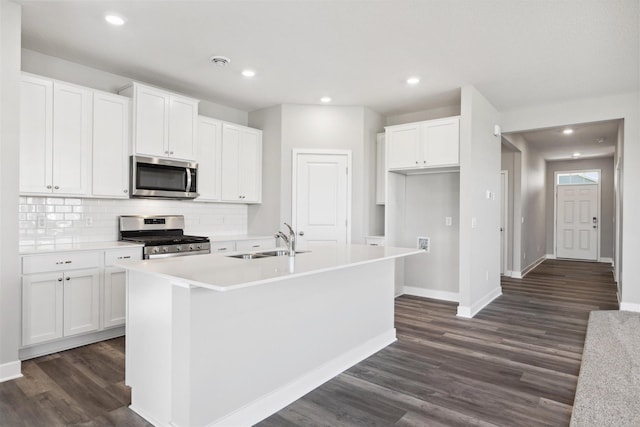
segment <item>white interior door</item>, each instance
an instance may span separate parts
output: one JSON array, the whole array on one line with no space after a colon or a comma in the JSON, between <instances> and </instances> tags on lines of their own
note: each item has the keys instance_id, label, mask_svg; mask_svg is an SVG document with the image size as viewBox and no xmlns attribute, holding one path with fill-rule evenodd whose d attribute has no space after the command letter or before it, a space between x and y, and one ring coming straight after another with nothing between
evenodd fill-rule
<instances>
[{"instance_id":1,"label":"white interior door","mask_svg":"<svg viewBox=\"0 0 640 427\"><path fill-rule=\"evenodd\" d=\"M508 224L508 171L501 171L501 210L500 221L501 243L501 274L505 276L508 262L507 256L508 252L507 228Z\"/></svg>"},{"instance_id":2,"label":"white interior door","mask_svg":"<svg viewBox=\"0 0 640 427\"><path fill-rule=\"evenodd\" d=\"M307 244L350 243L350 227L349 223L350 211L350 152L324 153L294 152L293 189L292 199L293 205L293 218L294 228L298 233L299 247L304 248Z\"/></svg>"},{"instance_id":3,"label":"white interior door","mask_svg":"<svg viewBox=\"0 0 640 427\"><path fill-rule=\"evenodd\" d=\"M586 185L557 185L556 222L556 257L561 258L597 261L598 249L598 186L591 184Z\"/></svg>"}]
</instances>

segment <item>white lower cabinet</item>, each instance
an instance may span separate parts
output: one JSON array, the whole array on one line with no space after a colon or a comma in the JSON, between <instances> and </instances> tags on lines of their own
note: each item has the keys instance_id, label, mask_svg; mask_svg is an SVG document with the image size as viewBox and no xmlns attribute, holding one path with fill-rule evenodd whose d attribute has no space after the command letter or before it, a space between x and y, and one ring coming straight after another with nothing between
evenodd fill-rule
<instances>
[{"instance_id":1,"label":"white lower cabinet","mask_svg":"<svg viewBox=\"0 0 640 427\"><path fill-rule=\"evenodd\" d=\"M99 329L99 308L100 268L81 270L63 271L26 275L22 278L23 322L23 345L29 345Z\"/></svg>"},{"instance_id":2,"label":"white lower cabinet","mask_svg":"<svg viewBox=\"0 0 640 427\"><path fill-rule=\"evenodd\" d=\"M23 255L22 263L22 346L26 347L58 340L63 343L66 338L78 335L95 333L104 329L124 325L126 312L126 274L124 270L113 265L117 260L142 259L142 251L140 247L132 248L55 253L36 255Z\"/></svg>"}]
</instances>

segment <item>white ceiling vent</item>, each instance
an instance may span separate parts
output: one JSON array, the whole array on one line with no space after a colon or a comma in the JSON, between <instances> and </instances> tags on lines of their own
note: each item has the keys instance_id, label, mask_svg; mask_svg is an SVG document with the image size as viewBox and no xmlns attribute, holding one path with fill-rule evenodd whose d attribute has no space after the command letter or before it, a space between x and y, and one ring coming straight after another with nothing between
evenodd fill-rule
<instances>
[{"instance_id":1,"label":"white ceiling vent","mask_svg":"<svg viewBox=\"0 0 640 427\"><path fill-rule=\"evenodd\" d=\"M220 66L224 66L231 62L231 61L228 57L215 55L210 57L210 61L214 64Z\"/></svg>"}]
</instances>

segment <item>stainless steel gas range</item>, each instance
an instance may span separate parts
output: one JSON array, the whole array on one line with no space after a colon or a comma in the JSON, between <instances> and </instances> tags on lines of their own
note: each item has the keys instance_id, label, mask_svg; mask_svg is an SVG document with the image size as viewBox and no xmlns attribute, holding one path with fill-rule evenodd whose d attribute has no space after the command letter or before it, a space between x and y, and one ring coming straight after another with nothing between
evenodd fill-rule
<instances>
[{"instance_id":1,"label":"stainless steel gas range","mask_svg":"<svg viewBox=\"0 0 640 427\"><path fill-rule=\"evenodd\" d=\"M143 253L143 259L150 259L210 253L210 242L208 237L185 235L183 231L185 224L184 215L168 215L164 216L119 216L119 240L128 241L144 244Z\"/></svg>"}]
</instances>

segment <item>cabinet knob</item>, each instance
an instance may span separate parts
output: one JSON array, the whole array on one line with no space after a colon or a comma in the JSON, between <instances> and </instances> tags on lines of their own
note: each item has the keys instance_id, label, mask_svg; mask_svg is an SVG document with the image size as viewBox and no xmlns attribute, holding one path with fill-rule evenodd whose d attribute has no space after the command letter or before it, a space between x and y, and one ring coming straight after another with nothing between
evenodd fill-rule
<instances>
[{"instance_id":1,"label":"cabinet knob","mask_svg":"<svg viewBox=\"0 0 640 427\"><path fill-rule=\"evenodd\" d=\"M57 279L60 283L63 279L61 277Z\"/></svg>"},{"instance_id":2,"label":"cabinet knob","mask_svg":"<svg viewBox=\"0 0 640 427\"><path fill-rule=\"evenodd\" d=\"M66 277L65 280L69 281L70 279L70 277Z\"/></svg>"},{"instance_id":3,"label":"cabinet knob","mask_svg":"<svg viewBox=\"0 0 640 427\"><path fill-rule=\"evenodd\" d=\"M175 153L172 151L170 151L169 154L172 155Z\"/></svg>"},{"instance_id":4,"label":"cabinet knob","mask_svg":"<svg viewBox=\"0 0 640 427\"><path fill-rule=\"evenodd\" d=\"M47 185L46 187L47 189L51 189L53 187L51 185Z\"/></svg>"},{"instance_id":5,"label":"cabinet knob","mask_svg":"<svg viewBox=\"0 0 640 427\"><path fill-rule=\"evenodd\" d=\"M423 163L426 164L426 160L424 160Z\"/></svg>"},{"instance_id":6,"label":"cabinet knob","mask_svg":"<svg viewBox=\"0 0 640 427\"><path fill-rule=\"evenodd\" d=\"M55 185L57 186L54 186L54 189L59 189L59 186Z\"/></svg>"},{"instance_id":7,"label":"cabinet knob","mask_svg":"<svg viewBox=\"0 0 640 427\"><path fill-rule=\"evenodd\" d=\"M301 231L297 234L299 234L299 236L303 237L305 235L304 231Z\"/></svg>"},{"instance_id":8,"label":"cabinet knob","mask_svg":"<svg viewBox=\"0 0 640 427\"><path fill-rule=\"evenodd\" d=\"M163 153L168 154L169 154L169 151L168 150Z\"/></svg>"},{"instance_id":9,"label":"cabinet knob","mask_svg":"<svg viewBox=\"0 0 640 427\"><path fill-rule=\"evenodd\" d=\"M128 193L128 190L126 189L123 190L124 193Z\"/></svg>"},{"instance_id":10,"label":"cabinet knob","mask_svg":"<svg viewBox=\"0 0 640 427\"><path fill-rule=\"evenodd\" d=\"M416 159L416 164L418 164L419 163Z\"/></svg>"}]
</instances>

